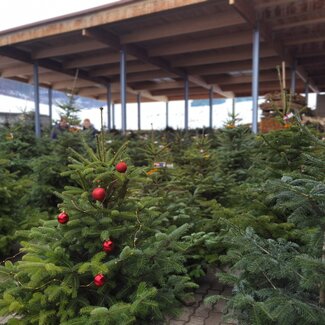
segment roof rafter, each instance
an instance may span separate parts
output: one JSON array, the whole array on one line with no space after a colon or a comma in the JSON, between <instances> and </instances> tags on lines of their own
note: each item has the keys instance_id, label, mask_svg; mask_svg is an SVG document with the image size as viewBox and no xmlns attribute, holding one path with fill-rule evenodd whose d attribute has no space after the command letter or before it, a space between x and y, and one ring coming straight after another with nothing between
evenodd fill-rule
<instances>
[{"instance_id":1,"label":"roof rafter","mask_svg":"<svg viewBox=\"0 0 325 325\"><path fill-rule=\"evenodd\" d=\"M148 53L150 57L180 54L185 52L189 53L202 51L205 50L227 48L227 47L243 45L250 44L252 43L252 37L250 31L240 32L232 33L231 37L226 34L206 37L189 41L188 40L176 41L165 44L158 45L149 49Z\"/></svg>"},{"instance_id":2,"label":"roof rafter","mask_svg":"<svg viewBox=\"0 0 325 325\"><path fill-rule=\"evenodd\" d=\"M121 43L124 44L140 42L147 41L154 39L161 39L173 36L177 36L182 35L203 31L227 27L236 25L241 24L245 22L241 16L234 12L225 13L217 18L215 13L209 16L197 17L192 18L190 25L187 19L162 24L152 27L148 29L136 30L134 32L121 36Z\"/></svg>"},{"instance_id":3,"label":"roof rafter","mask_svg":"<svg viewBox=\"0 0 325 325\"><path fill-rule=\"evenodd\" d=\"M33 52L32 54L32 58L35 59L49 58L50 57L70 55L72 54L88 52L93 50L97 50L105 48L107 48L100 43L92 40L91 41L66 44L57 46L46 47Z\"/></svg>"}]
</instances>

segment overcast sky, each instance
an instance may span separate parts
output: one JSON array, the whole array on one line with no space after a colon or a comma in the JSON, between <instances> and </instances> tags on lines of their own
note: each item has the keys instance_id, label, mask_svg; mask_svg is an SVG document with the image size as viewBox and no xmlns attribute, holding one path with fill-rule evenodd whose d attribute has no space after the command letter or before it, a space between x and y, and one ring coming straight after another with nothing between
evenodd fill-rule
<instances>
[{"instance_id":1,"label":"overcast sky","mask_svg":"<svg viewBox=\"0 0 325 325\"><path fill-rule=\"evenodd\" d=\"M85 9L103 5L109 3L119 1L117 0L0 0L0 31L11 28L54 17L74 12L80 11Z\"/></svg>"}]
</instances>

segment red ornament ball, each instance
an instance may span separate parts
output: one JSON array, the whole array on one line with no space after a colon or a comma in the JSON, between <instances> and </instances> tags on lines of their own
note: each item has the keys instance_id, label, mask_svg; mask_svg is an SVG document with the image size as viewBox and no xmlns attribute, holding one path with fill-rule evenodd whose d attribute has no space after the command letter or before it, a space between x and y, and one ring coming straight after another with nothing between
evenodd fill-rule
<instances>
[{"instance_id":1,"label":"red ornament ball","mask_svg":"<svg viewBox=\"0 0 325 325\"><path fill-rule=\"evenodd\" d=\"M105 200L106 194L106 190L103 188L97 187L99 188L95 188L92 192L92 197L94 200L101 201L101 202Z\"/></svg>"},{"instance_id":2,"label":"red ornament ball","mask_svg":"<svg viewBox=\"0 0 325 325\"><path fill-rule=\"evenodd\" d=\"M107 241L104 241L102 245L103 249L103 251L108 252L106 253L113 251L114 247L114 245L113 241L109 240L105 240Z\"/></svg>"},{"instance_id":3,"label":"red ornament ball","mask_svg":"<svg viewBox=\"0 0 325 325\"><path fill-rule=\"evenodd\" d=\"M125 173L128 167L126 163L122 161L118 163L115 168L116 168L116 170L120 173Z\"/></svg>"},{"instance_id":4,"label":"red ornament ball","mask_svg":"<svg viewBox=\"0 0 325 325\"><path fill-rule=\"evenodd\" d=\"M93 281L96 286L99 287L103 286L104 285L106 280L104 275L102 274L98 274L94 277L94 281Z\"/></svg>"},{"instance_id":5,"label":"red ornament ball","mask_svg":"<svg viewBox=\"0 0 325 325\"><path fill-rule=\"evenodd\" d=\"M69 221L69 217L67 213L63 212L61 213L57 216L57 218L58 222L62 224L64 224L68 222Z\"/></svg>"}]
</instances>

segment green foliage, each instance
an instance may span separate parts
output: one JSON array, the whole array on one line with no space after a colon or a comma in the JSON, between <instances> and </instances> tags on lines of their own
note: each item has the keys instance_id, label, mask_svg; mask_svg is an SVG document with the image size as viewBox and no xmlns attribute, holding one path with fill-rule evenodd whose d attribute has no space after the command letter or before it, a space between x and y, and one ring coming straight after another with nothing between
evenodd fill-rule
<instances>
[{"instance_id":1,"label":"green foliage","mask_svg":"<svg viewBox=\"0 0 325 325\"><path fill-rule=\"evenodd\" d=\"M302 254L298 245L281 239L277 240L264 239L255 234L250 227L245 232L232 227L225 239L230 246L224 260L232 265L229 272L218 275L221 281L234 286L233 292L234 296L227 302L230 317L239 319L240 324L320 324L325 321L324 309L318 305L318 298L319 284L325 280L325 270L324 263L317 258ZM209 297L208 304L224 297Z\"/></svg>"}]
</instances>

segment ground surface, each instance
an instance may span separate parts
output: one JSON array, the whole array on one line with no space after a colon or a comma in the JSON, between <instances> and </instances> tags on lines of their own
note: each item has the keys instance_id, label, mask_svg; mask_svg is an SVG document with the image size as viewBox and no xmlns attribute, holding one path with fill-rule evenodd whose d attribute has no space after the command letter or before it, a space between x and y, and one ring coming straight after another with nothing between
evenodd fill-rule
<instances>
[{"instance_id":1,"label":"ground surface","mask_svg":"<svg viewBox=\"0 0 325 325\"><path fill-rule=\"evenodd\" d=\"M169 319L166 324L173 325L183 325L187 324L192 325L235 325L238 323L233 320L227 320L222 319L226 312L225 307L225 302L221 301L213 305L208 305L204 304L204 299L212 295L221 294L224 296L231 296L231 288L225 286L219 283L213 272L213 273L209 274L200 281L200 286L197 290L195 294L195 302L188 306L184 306L182 313L177 319Z\"/></svg>"}]
</instances>

